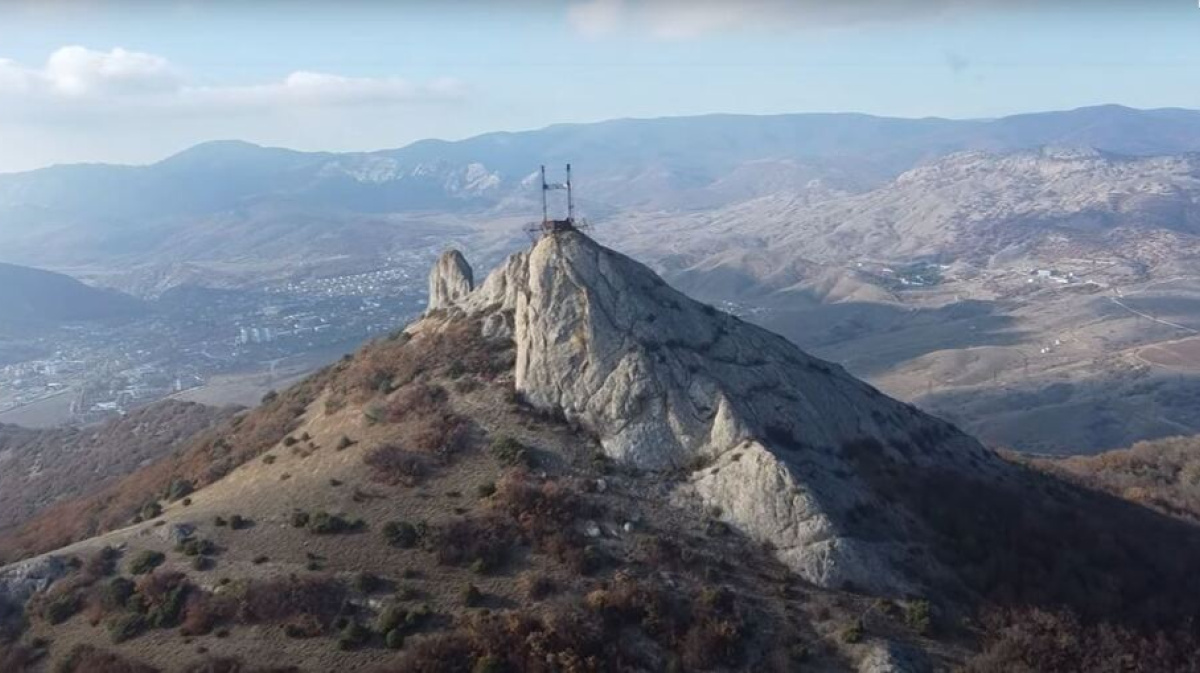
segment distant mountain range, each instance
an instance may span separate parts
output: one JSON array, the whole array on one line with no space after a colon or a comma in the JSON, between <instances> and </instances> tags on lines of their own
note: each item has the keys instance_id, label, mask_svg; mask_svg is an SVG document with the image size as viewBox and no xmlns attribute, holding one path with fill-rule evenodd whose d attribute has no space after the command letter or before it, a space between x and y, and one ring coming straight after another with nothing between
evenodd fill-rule
<instances>
[{"instance_id":1,"label":"distant mountain range","mask_svg":"<svg viewBox=\"0 0 1200 673\"><path fill-rule=\"evenodd\" d=\"M71 165L0 176L0 255L5 261L58 268L81 264L185 263L201 260L277 261L292 256L307 261L369 255L426 240L429 228L413 218L429 212L467 216L517 214L534 216L537 193L533 178L538 165L575 162L583 210L595 219L626 209L681 212L723 208L781 192L812 198L867 192L920 165L963 150L1006 153L1050 146L1090 147L1114 154L1146 156L1200 151L1200 112L1177 109L1145 110L1106 106L985 120L902 119L853 114L805 114L770 116L719 115L562 125L521 133L493 133L455 142L424 140L400 149L363 153L305 153L229 141L204 144L149 166Z\"/></svg>"},{"instance_id":2,"label":"distant mountain range","mask_svg":"<svg viewBox=\"0 0 1200 673\"><path fill-rule=\"evenodd\" d=\"M141 301L116 291L91 287L63 274L9 264L0 263L0 335L30 327L41 327L65 322L120 319L137 315L147 310Z\"/></svg>"},{"instance_id":3,"label":"distant mountain range","mask_svg":"<svg viewBox=\"0 0 1200 673\"><path fill-rule=\"evenodd\" d=\"M821 265L849 265L863 260L961 262L977 267L1010 266L1019 261L1050 266L1063 258L1117 260L1141 269L1175 265L1200 255L1200 154L1134 157L1091 150L1046 149L998 154L965 151L925 163L868 192L817 197L802 190L784 191L718 209L692 214L656 214L624 218L605 233L609 240L620 241L623 248L663 259L663 265L687 287L698 284L708 293L732 297L814 289L804 281L823 278ZM843 285L835 299L844 299L849 286Z\"/></svg>"}]
</instances>

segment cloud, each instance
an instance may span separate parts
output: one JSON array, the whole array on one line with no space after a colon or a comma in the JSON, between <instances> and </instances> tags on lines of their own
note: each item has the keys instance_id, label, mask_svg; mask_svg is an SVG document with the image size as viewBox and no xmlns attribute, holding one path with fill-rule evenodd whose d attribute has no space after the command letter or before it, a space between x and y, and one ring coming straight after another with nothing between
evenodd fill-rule
<instances>
[{"instance_id":1,"label":"cloud","mask_svg":"<svg viewBox=\"0 0 1200 673\"><path fill-rule=\"evenodd\" d=\"M79 46L66 46L51 54L43 70L31 74L35 78L39 76L55 91L68 96L77 96L136 93L151 93L177 89L182 83L181 77L165 58L150 54L130 51L117 47L108 52L95 51Z\"/></svg>"},{"instance_id":2,"label":"cloud","mask_svg":"<svg viewBox=\"0 0 1200 673\"><path fill-rule=\"evenodd\" d=\"M666 40L688 39L723 33L757 30L785 30L915 20L961 12L1010 9L1033 6L1036 0L841 0L837 2L826 0L589 0L569 5L567 17L571 26L585 36L594 37L612 34L624 29Z\"/></svg>"},{"instance_id":3,"label":"cloud","mask_svg":"<svg viewBox=\"0 0 1200 673\"><path fill-rule=\"evenodd\" d=\"M28 113L44 114L130 110L169 112L234 112L276 107L309 108L410 103L457 99L465 95L462 84L450 78L420 83L393 77L378 78L352 77L308 71L293 72L280 81L250 84L215 86L195 83L163 56L115 48L107 52L69 45L53 52L41 67L31 67L6 59L0 59L0 116Z\"/></svg>"},{"instance_id":4,"label":"cloud","mask_svg":"<svg viewBox=\"0 0 1200 673\"><path fill-rule=\"evenodd\" d=\"M599 37L613 33L620 27L625 9L624 0L588 0L570 5L567 11L567 19L571 26L578 32L587 37Z\"/></svg>"},{"instance_id":5,"label":"cloud","mask_svg":"<svg viewBox=\"0 0 1200 673\"><path fill-rule=\"evenodd\" d=\"M184 88L180 93L183 100L207 107L211 106L235 108L246 107L268 107L282 104L317 107L408 103L437 100L450 100L460 98L465 94L464 87L457 80L445 78L417 84L401 78L369 78L349 77L315 72L299 71L290 74L281 82L245 86Z\"/></svg>"}]
</instances>

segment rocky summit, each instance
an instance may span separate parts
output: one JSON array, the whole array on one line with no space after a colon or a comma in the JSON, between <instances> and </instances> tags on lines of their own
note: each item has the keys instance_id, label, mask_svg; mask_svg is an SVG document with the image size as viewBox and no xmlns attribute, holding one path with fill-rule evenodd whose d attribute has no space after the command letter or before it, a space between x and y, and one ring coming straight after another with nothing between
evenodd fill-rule
<instances>
[{"instance_id":1,"label":"rocky summit","mask_svg":"<svg viewBox=\"0 0 1200 673\"><path fill-rule=\"evenodd\" d=\"M609 458L644 470L683 470L690 474L674 498L723 512L728 521L755 539L772 544L781 560L810 582L827 587L852 585L895 594L913 589L914 578L898 571L899 560L912 541L866 539L851 533L849 521L868 510L886 526L900 526L877 493L856 475L851 456L856 447L913 467L999 473L1002 463L989 451L948 424L887 397L834 365L809 355L777 335L691 299L668 286L653 271L573 230L544 236L531 250L513 255L476 290L448 302L441 288L460 287L471 274L456 251L441 256L429 284L438 291L429 305L480 317L491 334L510 333L516 347L515 388L531 405L575 421L596 435Z\"/></svg>"}]
</instances>

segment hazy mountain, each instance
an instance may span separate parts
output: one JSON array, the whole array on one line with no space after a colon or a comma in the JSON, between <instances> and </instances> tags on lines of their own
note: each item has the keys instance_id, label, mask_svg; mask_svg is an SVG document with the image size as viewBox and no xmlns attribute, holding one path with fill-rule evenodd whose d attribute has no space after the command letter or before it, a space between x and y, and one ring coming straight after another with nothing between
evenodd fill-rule
<instances>
[{"instance_id":1,"label":"hazy mountain","mask_svg":"<svg viewBox=\"0 0 1200 673\"><path fill-rule=\"evenodd\" d=\"M142 313L145 309L141 301L114 291L90 287L68 276L38 269L0 263L0 334L28 327L42 326L75 321L123 319Z\"/></svg>"},{"instance_id":2,"label":"hazy mountain","mask_svg":"<svg viewBox=\"0 0 1200 673\"><path fill-rule=\"evenodd\" d=\"M589 213L598 217L618 208L689 210L724 206L769 194L807 189L817 195L860 192L879 185L922 162L961 150L1011 151L1051 145L1085 146L1122 154L1145 155L1200 151L1200 113L1183 110L1138 110L1107 106L988 120L900 119L854 114L812 114L765 116L719 115L558 125L535 131L488 134L456 142L424 140L400 149L366 153L303 153L233 142L207 143L150 166L62 166L0 177L0 241L6 261L47 265L163 257L174 262L223 257L266 258L304 247L304 241L321 238L338 252L353 254L408 233L396 214L428 212L533 212L537 194L531 179L538 164L576 163L582 199ZM293 232L295 239L262 250L258 243Z\"/></svg>"},{"instance_id":3,"label":"hazy mountain","mask_svg":"<svg viewBox=\"0 0 1200 673\"><path fill-rule=\"evenodd\" d=\"M574 232L560 232L511 257L476 287L462 258L448 256L430 278L437 308L390 339L380 340L173 455L88 498L61 504L3 542L7 550L37 551L102 531L112 532L0 569L0 661L11 670L220 670L539 671L674 670L781 671L1039 670L1039 661L1053 661L1057 670L1113 670L1136 661L1142 670L1186 670L1200 648L1189 622L1196 612L1200 534L1192 525L1004 460L948 424L888 397L779 337L678 293L645 267Z\"/></svg>"},{"instance_id":4,"label":"hazy mountain","mask_svg":"<svg viewBox=\"0 0 1200 673\"><path fill-rule=\"evenodd\" d=\"M864 260L902 263L920 260L987 265L1037 261L1051 266L1061 258L1116 258L1150 267L1196 255L1200 247L1200 155L1188 154L1157 157L1131 157L1089 150L1045 150L1002 154L975 152L953 154L917 167L870 191L814 202L806 193L782 192L713 211L685 216L646 216L605 230L604 235L641 254L657 257L670 250L671 264L681 272L707 268L744 274L758 292L780 291L807 278L815 264L847 264ZM743 284L731 283L727 289L734 296Z\"/></svg>"}]
</instances>

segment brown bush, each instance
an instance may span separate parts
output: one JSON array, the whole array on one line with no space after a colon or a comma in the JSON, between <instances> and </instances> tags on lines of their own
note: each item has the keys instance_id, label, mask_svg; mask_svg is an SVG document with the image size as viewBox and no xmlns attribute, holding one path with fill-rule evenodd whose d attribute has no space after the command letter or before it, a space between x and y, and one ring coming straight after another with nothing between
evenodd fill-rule
<instances>
[{"instance_id":1,"label":"brown bush","mask_svg":"<svg viewBox=\"0 0 1200 673\"><path fill-rule=\"evenodd\" d=\"M404 655L389 671L472 673L479 670L526 671L533 673L565 671L585 673L618 670L662 670L666 661L677 660L688 670L702 670L717 667L744 668L741 642L746 632L731 598L724 615L716 615L714 605L691 604L684 596L670 594L665 588L622 577L580 603L558 604L546 613L518 612L473 615L452 631L413 641ZM632 636L631 630L640 630L640 636Z\"/></svg>"},{"instance_id":2,"label":"brown bush","mask_svg":"<svg viewBox=\"0 0 1200 673\"><path fill-rule=\"evenodd\" d=\"M442 564L462 566L472 565L485 572L503 566L518 539L517 533L507 521L495 517L456 520L436 528L425 536L426 546Z\"/></svg>"},{"instance_id":3,"label":"brown bush","mask_svg":"<svg viewBox=\"0 0 1200 673\"><path fill-rule=\"evenodd\" d=\"M438 385L433 385L421 382L413 382L403 386L390 396L385 407L385 419L390 422L397 423L411 417L427 415L443 411L448 398L445 389Z\"/></svg>"},{"instance_id":4,"label":"brown bush","mask_svg":"<svg viewBox=\"0 0 1200 673\"><path fill-rule=\"evenodd\" d=\"M201 591L192 591L187 597L180 626L181 633L186 636L197 636L210 634L219 624L230 622L236 618L238 610L237 602L229 597L216 595Z\"/></svg>"},{"instance_id":5,"label":"brown bush","mask_svg":"<svg viewBox=\"0 0 1200 673\"><path fill-rule=\"evenodd\" d=\"M597 509L578 495L580 485L556 480L536 481L525 470L515 470L505 475L491 500L493 507L506 515L516 524L524 539L538 551L549 555L570 567L573 571L585 573L593 571L598 563L597 553L589 549L586 538L575 528L579 518L598 516Z\"/></svg>"},{"instance_id":6,"label":"brown bush","mask_svg":"<svg viewBox=\"0 0 1200 673\"><path fill-rule=\"evenodd\" d=\"M369 451L363 458L365 464L372 468L372 478L376 481L393 485L402 484L408 486L417 485L434 471L435 463L428 455L407 450L395 444L384 444Z\"/></svg>"},{"instance_id":7,"label":"brown bush","mask_svg":"<svg viewBox=\"0 0 1200 673\"><path fill-rule=\"evenodd\" d=\"M1163 512L1193 521L1200 521L1200 440L1194 437L1177 437L1136 443L1132 447L1091 456L1079 456L1057 461L1037 461L1039 467L1071 477L1088 486Z\"/></svg>"},{"instance_id":8,"label":"brown bush","mask_svg":"<svg viewBox=\"0 0 1200 673\"><path fill-rule=\"evenodd\" d=\"M1074 615L1063 611L1047 611L1036 609L988 611L983 620L986 635L983 651L964 666L965 673L1064 673L1080 671L1119 671L1135 673L1152 673L1170 671L1184 673L1200 671L1200 635L1193 624L1184 624L1174 630L1149 634L1113 624L1086 624Z\"/></svg>"},{"instance_id":9,"label":"brown bush","mask_svg":"<svg viewBox=\"0 0 1200 673\"><path fill-rule=\"evenodd\" d=\"M544 574L532 571L528 571L521 574L518 579L518 589L531 600L539 601L544 599L556 592L559 589L553 579Z\"/></svg>"},{"instance_id":10,"label":"brown bush","mask_svg":"<svg viewBox=\"0 0 1200 673\"><path fill-rule=\"evenodd\" d=\"M338 615L348 595L344 583L332 578L314 577L299 578L290 577L243 583L234 594L238 599L237 618L246 623L282 623L304 615L313 617L327 628Z\"/></svg>"}]
</instances>

